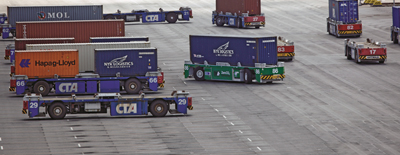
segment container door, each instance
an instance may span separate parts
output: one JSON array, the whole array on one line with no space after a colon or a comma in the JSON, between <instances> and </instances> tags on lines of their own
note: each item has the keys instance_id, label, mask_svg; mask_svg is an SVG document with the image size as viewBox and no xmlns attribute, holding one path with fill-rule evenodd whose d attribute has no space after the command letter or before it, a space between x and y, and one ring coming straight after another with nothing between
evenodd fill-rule
<instances>
[{"instance_id":1,"label":"container door","mask_svg":"<svg viewBox=\"0 0 400 155\"><path fill-rule=\"evenodd\" d=\"M349 1L339 1L339 21L342 21L344 23L348 23L349 21Z\"/></svg>"},{"instance_id":2,"label":"container door","mask_svg":"<svg viewBox=\"0 0 400 155\"><path fill-rule=\"evenodd\" d=\"M249 13L248 11L249 15L260 15L261 13L260 0L246 0L242 2L246 4L244 4L245 10L249 11ZM243 13L245 13L244 11Z\"/></svg>"},{"instance_id":3,"label":"container door","mask_svg":"<svg viewBox=\"0 0 400 155\"><path fill-rule=\"evenodd\" d=\"M349 1L349 21L350 19L349 23L356 23L358 19L358 2L355 0L356 1L352 0L354 1Z\"/></svg>"},{"instance_id":4,"label":"container door","mask_svg":"<svg viewBox=\"0 0 400 155\"><path fill-rule=\"evenodd\" d=\"M258 39L258 54L257 59L259 63L265 63L268 65L276 65L278 60L277 55L277 38L275 37L269 37L267 38L262 38Z\"/></svg>"}]
</instances>

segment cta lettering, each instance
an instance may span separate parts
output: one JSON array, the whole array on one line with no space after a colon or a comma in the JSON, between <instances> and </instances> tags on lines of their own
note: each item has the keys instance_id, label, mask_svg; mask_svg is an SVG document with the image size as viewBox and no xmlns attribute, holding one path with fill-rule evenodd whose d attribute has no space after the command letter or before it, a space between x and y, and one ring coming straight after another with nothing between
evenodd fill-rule
<instances>
[{"instance_id":1,"label":"cta lettering","mask_svg":"<svg viewBox=\"0 0 400 155\"><path fill-rule=\"evenodd\" d=\"M35 66L44 66L42 67L50 66L54 67L59 66L69 66L74 65L76 64L74 59L74 61L70 61L60 60L58 61L35 61Z\"/></svg>"},{"instance_id":2,"label":"cta lettering","mask_svg":"<svg viewBox=\"0 0 400 155\"><path fill-rule=\"evenodd\" d=\"M145 19L147 20L145 21L158 21L159 19L158 20L158 15L147 15Z\"/></svg>"},{"instance_id":3,"label":"cta lettering","mask_svg":"<svg viewBox=\"0 0 400 155\"><path fill-rule=\"evenodd\" d=\"M129 104L131 103L122 103L124 104L120 104L116 105L116 112L119 114L129 114L133 112L133 113L137 113L137 104L135 103Z\"/></svg>"},{"instance_id":4,"label":"cta lettering","mask_svg":"<svg viewBox=\"0 0 400 155\"><path fill-rule=\"evenodd\" d=\"M78 92L78 83L63 83L61 84L60 84L58 88L60 92L65 93Z\"/></svg>"}]
</instances>

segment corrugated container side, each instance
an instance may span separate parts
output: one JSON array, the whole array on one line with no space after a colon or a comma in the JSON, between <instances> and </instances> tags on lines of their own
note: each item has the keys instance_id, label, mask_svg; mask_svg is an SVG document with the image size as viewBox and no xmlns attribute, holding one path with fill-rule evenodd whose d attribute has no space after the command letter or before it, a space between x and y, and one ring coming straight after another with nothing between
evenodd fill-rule
<instances>
[{"instance_id":1,"label":"corrugated container side","mask_svg":"<svg viewBox=\"0 0 400 155\"><path fill-rule=\"evenodd\" d=\"M122 42L139 41L149 41L149 37L145 36L139 36L137 37L92 37L90 38L90 42L94 43L97 42Z\"/></svg>"},{"instance_id":2,"label":"corrugated container side","mask_svg":"<svg viewBox=\"0 0 400 155\"><path fill-rule=\"evenodd\" d=\"M249 15L260 15L261 13L261 0L216 0L216 9L217 13L223 12L224 14L227 12L231 12L229 13L241 15L243 13L249 13Z\"/></svg>"},{"instance_id":3,"label":"corrugated container side","mask_svg":"<svg viewBox=\"0 0 400 155\"><path fill-rule=\"evenodd\" d=\"M53 78L56 73L60 77L75 77L75 75L79 73L79 55L77 50L51 50L47 51L27 50L21 50L15 52L16 65L15 66L15 75L25 75L29 78Z\"/></svg>"},{"instance_id":4,"label":"corrugated container side","mask_svg":"<svg viewBox=\"0 0 400 155\"><path fill-rule=\"evenodd\" d=\"M7 6L8 23L15 27L17 22L22 21L49 21L72 20L101 20L103 17L103 5L82 5L80 6Z\"/></svg>"},{"instance_id":5,"label":"corrugated container side","mask_svg":"<svg viewBox=\"0 0 400 155\"><path fill-rule=\"evenodd\" d=\"M45 44L62 43L74 43L74 38L27 38L25 39L15 39L15 50L26 50L26 44Z\"/></svg>"},{"instance_id":6,"label":"corrugated container side","mask_svg":"<svg viewBox=\"0 0 400 155\"><path fill-rule=\"evenodd\" d=\"M110 76L115 76L118 72L122 76L128 77L137 76L144 76L147 72L152 71L157 71L158 62L157 61L157 48L132 48L128 49L95 49L95 73L99 74L101 77Z\"/></svg>"},{"instance_id":7,"label":"corrugated container side","mask_svg":"<svg viewBox=\"0 0 400 155\"><path fill-rule=\"evenodd\" d=\"M17 22L16 31L16 38L64 38L71 37L75 38L75 43L86 43L90 42L90 37L118 37L125 36L125 22L121 19L116 20L102 20L68 21L63 21L29 22Z\"/></svg>"},{"instance_id":8,"label":"corrugated container side","mask_svg":"<svg viewBox=\"0 0 400 155\"><path fill-rule=\"evenodd\" d=\"M62 44L27 44L26 46L28 50L42 50L63 49L75 49L79 50L79 59L80 63L79 70L81 72L94 72L95 69L94 64L94 50L97 49L123 48L149 48L150 46L150 42L136 41L138 42L123 42L101 43L84 43Z\"/></svg>"},{"instance_id":9,"label":"corrugated container side","mask_svg":"<svg viewBox=\"0 0 400 155\"><path fill-rule=\"evenodd\" d=\"M226 62L233 66L237 66L238 62L243 66L253 66L257 63L265 63L269 65L277 65L277 46L276 37L249 37L235 36L195 35L190 35L190 58L193 63L203 64L205 60L210 64L214 65L218 62Z\"/></svg>"},{"instance_id":10,"label":"corrugated container side","mask_svg":"<svg viewBox=\"0 0 400 155\"><path fill-rule=\"evenodd\" d=\"M356 0L329 0L329 17L334 20L337 21L341 21L344 23L355 23L359 20L358 9L358 1Z\"/></svg>"},{"instance_id":11,"label":"corrugated container side","mask_svg":"<svg viewBox=\"0 0 400 155\"><path fill-rule=\"evenodd\" d=\"M400 28L400 6L394 6L392 9L393 27L394 25L395 27Z\"/></svg>"}]
</instances>

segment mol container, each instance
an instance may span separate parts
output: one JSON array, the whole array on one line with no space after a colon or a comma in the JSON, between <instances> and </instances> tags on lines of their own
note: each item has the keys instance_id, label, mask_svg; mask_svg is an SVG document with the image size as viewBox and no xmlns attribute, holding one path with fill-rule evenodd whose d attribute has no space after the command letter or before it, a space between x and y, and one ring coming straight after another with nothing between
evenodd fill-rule
<instances>
[{"instance_id":1,"label":"mol container","mask_svg":"<svg viewBox=\"0 0 400 155\"><path fill-rule=\"evenodd\" d=\"M138 36L136 37L92 37L90 38L90 42L94 43L97 42L122 42L139 41L149 41L149 37L145 36Z\"/></svg>"},{"instance_id":2,"label":"mol container","mask_svg":"<svg viewBox=\"0 0 400 155\"><path fill-rule=\"evenodd\" d=\"M15 52L16 58L16 62L21 62L18 64L16 64L15 73L17 75L25 75L29 78L52 78L56 75L61 78L66 77L75 77L75 75L79 73L79 55L77 50L50 50L46 51L32 50L18 50Z\"/></svg>"},{"instance_id":3,"label":"mol container","mask_svg":"<svg viewBox=\"0 0 400 155\"><path fill-rule=\"evenodd\" d=\"M261 13L261 0L216 0L216 9L217 13L219 13L224 12L222 13L230 12L231 14L235 14L240 15L243 13L248 13L249 16L256 15L260 15Z\"/></svg>"},{"instance_id":4,"label":"mol container","mask_svg":"<svg viewBox=\"0 0 400 155\"><path fill-rule=\"evenodd\" d=\"M232 66L236 66L240 63L241 66L253 66L257 63L264 63L267 65L277 65L277 37L270 37L238 36L229 36L207 35L190 35L190 58L193 63L204 64L206 60L208 64L214 65L218 62L224 62L228 63Z\"/></svg>"},{"instance_id":5,"label":"mol container","mask_svg":"<svg viewBox=\"0 0 400 155\"><path fill-rule=\"evenodd\" d=\"M12 27L16 27L16 22L23 21L49 21L72 20L101 20L103 17L103 5L81 5L79 6L8 6L7 8L8 22Z\"/></svg>"},{"instance_id":6,"label":"mol container","mask_svg":"<svg viewBox=\"0 0 400 155\"><path fill-rule=\"evenodd\" d=\"M77 21L55 21L33 22L17 22L16 31L17 31L16 38L67 38L71 37L75 38L75 43L85 43L90 42L90 37L118 37L125 36L125 26L123 20L81 20Z\"/></svg>"},{"instance_id":7,"label":"mol container","mask_svg":"<svg viewBox=\"0 0 400 155\"><path fill-rule=\"evenodd\" d=\"M144 76L148 72L156 72L158 67L157 60L157 48L131 48L127 49L95 49L95 73L98 74L102 77L107 76L115 76L118 72L120 76L127 77Z\"/></svg>"},{"instance_id":8,"label":"mol container","mask_svg":"<svg viewBox=\"0 0 400 155\"><path fill-rule=\"evenodd\" d=\"M357 23L358 19L359 21L358 8L358 0L329 0L329 18L335 21L340 21L344 23Z\"/></svg>"},{"instance_id":9,"label":"mol container","mask_svg":"<svg viewBox=\"0 0 400 155\"><path fill-rule=\"evenodd\" d=\"M26 46L28 50L43 50L64 49L75 49L79 50L79 65L79 72L94 72L95 69L94 64L94 59L95 52L94 54L95 49L100 49L121 48L146 48L150 47L150 42L136 41L138 42L123 42L101 43L83 43L61 44L27 44L27 46Z\"/></svg>"}]
</instances>

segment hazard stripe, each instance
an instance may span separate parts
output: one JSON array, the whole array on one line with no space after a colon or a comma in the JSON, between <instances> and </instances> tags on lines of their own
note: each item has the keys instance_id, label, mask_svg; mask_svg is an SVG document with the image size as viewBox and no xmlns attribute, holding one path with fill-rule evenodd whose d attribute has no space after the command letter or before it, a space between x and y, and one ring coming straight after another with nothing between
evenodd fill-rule
<instances>
[{"instance_id":1,"label":"hazard stripe","mask_svg":"<svg viewBox=\"0 0 400 155\"><path fill-rule=\"evenodd\" d=\"M246 26L250 26L251 24L251 22L246 22L245 24ZM260 25L265 25L265 22L260 22Z\"/></svg>"},{"instance_id":2,"label":"hazard stripe","mask_svg":"<svg viewBox=\"0 0 400 155\"><path fill-rule=\"evenodd\" d=\"M281 79L285 78L285 75L281 74L282 75L262 75L261 78L263 80L277 79Z\"/></svg>"},{"instance_id":3,"label":"hazard stripe","mask_svg":"<svg viewBox=\"0 0 400 155\"><path fill-rule=\"evenodd\" d=\"M278 53L278 55L276 56L281 57L285 57L290 56L291 57L295 56L295 53L293 52L291 53Z\"/></svg>"},{"instance_id":4,"label":"hazard stripe","mask_svg":"<svg viewBox=\"0 0 400 155\"><path fill-rule=\"evenodd\" d=\"M385 55L381 55L379 59L386 59L388 57ZM367 59L367 56L359 56L359 59L363 59L361 60Z\"/></svg>"},{"instance_id":5,"label":"hazard stripe","mask_svg":"<svg viewBox=\"0 0 400 155\"><path fill-rule=\"evenodd\" d=\"M9 60L9 56L5 56L4 58L5 60Z\"/></svg>"},{"instance_id":6,"label":"hazard stripe","mask_svg":"<svg viewBox=\"0 0 400 155\"><path fill-rule=\"evenodd\" d=\"M15 87L11 87L10 86L9 91L15 91Z\"/></svg>"},{"instance_id":7,"label":"hazard stripe","mask_svg":"<svg viewBox=\"0 0 400 155\"><path fill-rule=\"evenodd\" d=\"M338 31L338 34L361 34L362 32L362 30L356 30L352 31Z\"/></svg>"},{"instance_id":8,"label":"hazard stripe","mask_svg":"<svg viewBox=\"0 0 400 155\"><path fill-rule=\"evenodd\" d=\"M27 110L25 109L23 109L22 112L23 114L27 114Z\"/></svg>"}]
</instances>

